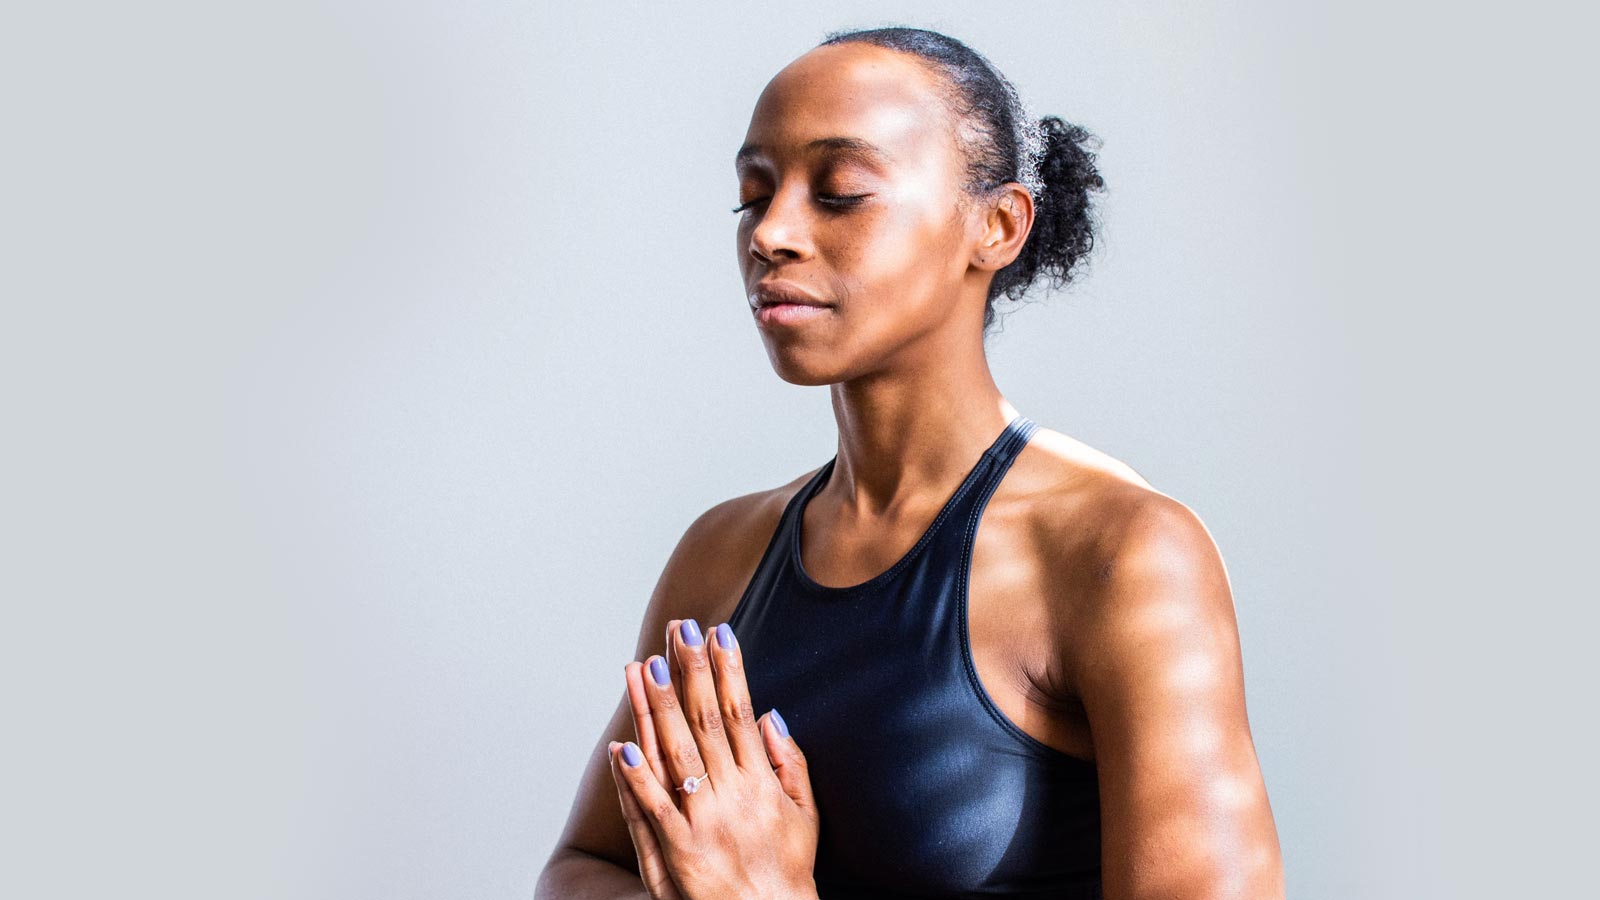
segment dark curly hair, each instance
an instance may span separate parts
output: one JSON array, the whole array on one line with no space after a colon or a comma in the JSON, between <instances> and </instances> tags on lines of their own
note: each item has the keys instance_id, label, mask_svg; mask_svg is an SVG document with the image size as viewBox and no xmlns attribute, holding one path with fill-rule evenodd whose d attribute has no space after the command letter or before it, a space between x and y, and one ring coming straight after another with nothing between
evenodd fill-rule
<instances>
[{"instance_id":1,"label":"dark curly hair","mask_svg":"<svg viewBox=\"0 0 1600 900\"><path fill-rule=\"evenodd\" d=\"M941 75L949 88L945 97L958 123L957 139L968 160L967 194L976 200L992 195L1010 181L1025 185L1034 198L1036 212L1032 229L1017 259L996 273L989 288L984 319L985 332L994 323L996 298L1019 301L1035 282L1043 279L1053 288L1062 288L1072 281L1082 260L1094 246L1097 223L1090 194L1104 190L1104 181L1095 166L1095 153L1101 142L1087 130L1051 115L1035 120L1011 83L983 56L955 38L933 31L906 26L830 32L818 46L847 43L866 43L915 55Z\"/></svg>"}]
</instances>

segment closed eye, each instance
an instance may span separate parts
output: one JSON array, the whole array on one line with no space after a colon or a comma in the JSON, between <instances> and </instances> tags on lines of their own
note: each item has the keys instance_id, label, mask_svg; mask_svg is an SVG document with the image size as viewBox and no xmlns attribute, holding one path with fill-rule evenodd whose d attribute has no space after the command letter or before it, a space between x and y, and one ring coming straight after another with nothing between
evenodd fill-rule
<instances>
[{"instance_id":1,"label":"closed eye","mask_svg":"<svg viewBox=\"0 0 1600 900\"><path fill-rule=\"evenodd\" d=\"M819 201L838 208L846 208L856 206L872 194L861 194L859 195L818 195Z\"/></svg>"},{"instance_id":2,"label":"closed eye","mask_svg":"<svg viewBox=\"0 0 1600 900\"><path fill-rule=\"evenodd\" d=\"M821 194L816 197L819 202L837 209L846 209L857 205L873 195L869 194L851 195L837 195ZM740 213L760 203L766 202L769 198L756 198L732 208L733 213Z\"/></svg>"}]
</instances>

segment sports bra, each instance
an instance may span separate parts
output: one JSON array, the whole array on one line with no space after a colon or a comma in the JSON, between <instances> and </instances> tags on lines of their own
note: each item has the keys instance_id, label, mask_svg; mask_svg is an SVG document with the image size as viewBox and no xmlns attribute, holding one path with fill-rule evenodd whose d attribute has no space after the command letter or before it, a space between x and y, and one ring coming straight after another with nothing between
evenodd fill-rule
<instances>
[{"instance_id":1,"label":"sports bra","mask_svg":"<svg viewBox=\"0 0 1600 900\"><path fill-rule=\"evenodd\" d=\"M806 504L829 478L838 456L824 465L789 501L759 564L729 620L743 653L752 703L758 713L776 706L806 756L821 823L815 878L821 900L1008 897L1101 900L1100 813L1096 765L1036 740L1003 714L978 680L967 635L967 591L973 541L985 504L1038 425L1020 414L994 440L913 547L886 571L851 587L824 586L811 579L801 563L801 521Z\"/></svg>"}]
</instances>

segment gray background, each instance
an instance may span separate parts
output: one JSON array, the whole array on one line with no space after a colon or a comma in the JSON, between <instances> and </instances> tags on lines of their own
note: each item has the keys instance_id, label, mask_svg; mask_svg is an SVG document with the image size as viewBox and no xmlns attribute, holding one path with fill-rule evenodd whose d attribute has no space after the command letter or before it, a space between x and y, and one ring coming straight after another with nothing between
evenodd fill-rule
<instances>
[{"instance_id":1,"label":"gray background","mask_svg":"<svg viewBox=\"0 0 1600 900\"><path fill-rule=\"evenodd\" d=\"M1235 591L1253 728L1295 898L1572 896L1593 835L1592 705L1592 331L1577 304L1591 300L1594 181L1585 28L1533 6L1498 14L1453 4L1023 3L598 4L585 13L530 3L164 3L7 11L0 32L6 133L0 178L5 436L3 473L4 856L0 892L9 897L527 897L565 817L579 772L619 695L645 599L681 530L713 502L782 483L832 456L835 433L825 389L787 386L772 373L742 300L734 257L732 156L765 81L832 28L900 23L943 29L989 55L1036 106L1096 131L1107 183L1102 246L1080 288L1016 310L990 346L999 385L1025 414L1120 457L1202 516L1222 549Z\"/></svg>"}]
</instances>

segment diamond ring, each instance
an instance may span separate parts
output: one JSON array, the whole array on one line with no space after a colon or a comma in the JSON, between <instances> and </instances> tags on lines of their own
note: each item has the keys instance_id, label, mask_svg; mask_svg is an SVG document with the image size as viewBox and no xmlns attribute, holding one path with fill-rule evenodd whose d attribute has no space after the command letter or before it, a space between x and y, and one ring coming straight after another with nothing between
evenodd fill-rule
<instances>
[{"instance_id":1,"label":"diamond ring","mask_svg":"<svg viewBox=\"0 0 1600 900\"><path fill-rule=\"evenodd\" d=\"M682 785L676 788L689 794L697 791L702 783L709 780L709 772L698 777L692 776L687 777Z\"/></svg>"}]
</instances>

